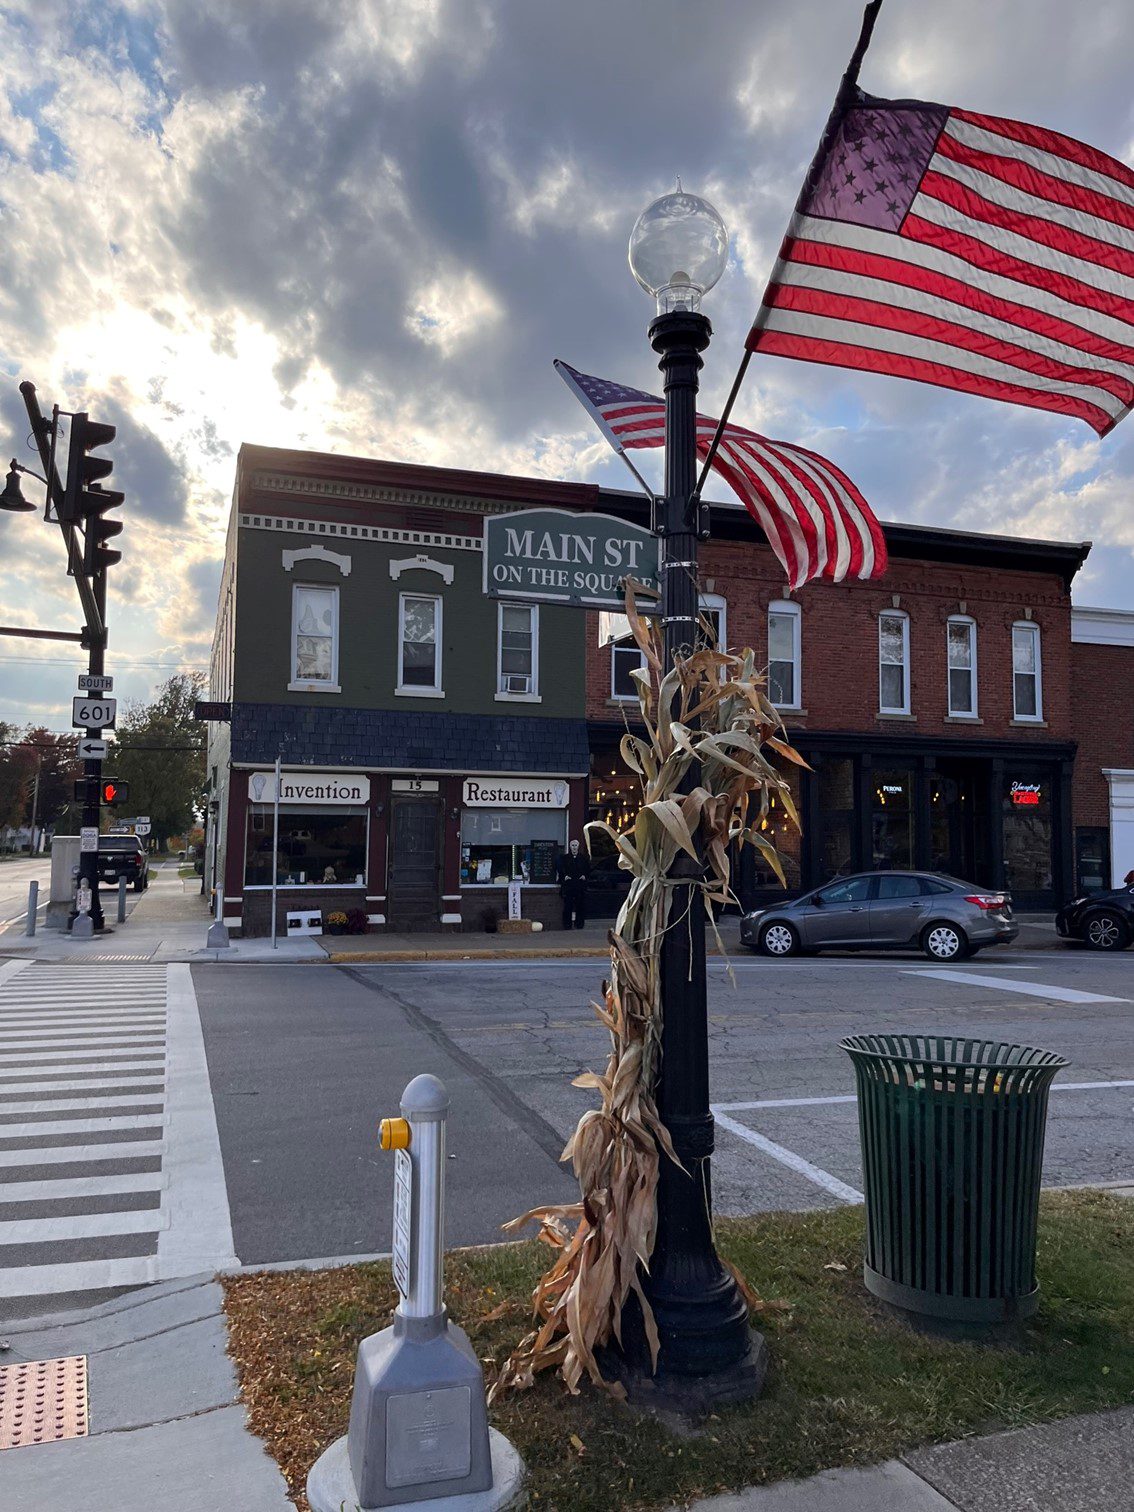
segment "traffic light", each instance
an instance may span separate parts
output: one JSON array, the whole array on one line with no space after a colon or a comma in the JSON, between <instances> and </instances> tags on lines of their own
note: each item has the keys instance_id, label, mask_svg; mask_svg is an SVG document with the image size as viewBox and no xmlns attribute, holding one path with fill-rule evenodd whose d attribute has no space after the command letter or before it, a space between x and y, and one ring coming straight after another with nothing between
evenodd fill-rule
<instances>
[{"instance_id":1,"label":"traffic light","mask_svg":"<svg viewBox=\"0 0 1134 1512\"><path fill-rule=\"evenodd\" d=\"M125 802L129 796L129 783L113 778L103 778L100 787L100 801L103 806L113 807Z\"/></svg>"},{"instance_id":2,"label":"traffic light","mask_svg":"<svg viewBox=\"0 0 1134 1512\"><path fill-rule=\"evenodd\" d=\"M104 518L106 512L121 505L125 496L120 492L104 488L101 483L114 469L110 457L93 455L95 449L109 445L116 437L116 426L90 420L85 411L72 415L67 474L61 517L62 523L82 526L84 533L83 571L89 576L119 561L122 553L108 549L104 543L123 529L121 521Z\"/></svg>"}]
</instances>

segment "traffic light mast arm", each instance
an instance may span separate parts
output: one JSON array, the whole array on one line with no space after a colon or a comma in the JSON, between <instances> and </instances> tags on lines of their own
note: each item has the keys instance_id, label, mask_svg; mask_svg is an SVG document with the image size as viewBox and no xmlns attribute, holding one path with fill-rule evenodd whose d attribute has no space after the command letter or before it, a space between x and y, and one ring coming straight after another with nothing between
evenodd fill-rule
<instances>
[{"instance_id":1,"label":"traffic light mast arm","mask_svg":"<svg viewBox=\"0 0 1134 1512\"><path fill-rule=\"evenodd\" d=\"M62 520L61 511L64 490L55 468L50 441L52 426L40 410L34 384L26 380L20 386L48 485L49 494L68 552L69 572L75 579L87 627L88 643L91 648L105 646L106 624L92 582L84 571L83 550L73 525Z\"/></svg>"}]
</instances>

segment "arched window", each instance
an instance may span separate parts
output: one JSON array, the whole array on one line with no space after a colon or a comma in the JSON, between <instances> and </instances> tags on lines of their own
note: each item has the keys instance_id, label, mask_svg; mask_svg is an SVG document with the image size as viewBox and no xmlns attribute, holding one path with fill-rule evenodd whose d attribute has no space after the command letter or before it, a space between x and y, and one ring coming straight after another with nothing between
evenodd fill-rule
<instances>
[{"instance_id":1,"label":"arched window","mask_svg":"<svg viewBox=\"0 0 1134 1512\"><path fill-rule=\"evenodd\" d=\"M794 600L772 601L768 609L768 696L773 704L782 709L798 709L802 707L801 688L801 608Z\"/></svg>"},{"instance_id":2,"label":"arched window","mask_svg":"<svg viewBox=\"0 0 1134 1512\"><path fill-rule=\"evenodd\" d=\"M1019 721L1043 721L1041 639L1039 626L1031 621L1019 621L1012 626L1013 694L1014 718Z\"/></svg>"},{"instance_id":3,"label":"arched window","mask_svg":"<svg viewBox=\"0 0 1134 1512\"><path fill-rule=\"evenodd\" d=\"M947 623L947 670L949 715L956 717L977 717L977 665L976 624L969 616L958 615L950 617Z\"/></svg>"},{"instance_id":4,"label":"arched window","mask_svg":"<svg viewBox=\"0 0 1134 1512\"><path fill-rule=\"evenodd\" d=\"M884 714L908 715L910 710L909 639L909 617L904 611L892 610L879 614L879 711Z\"/></svg>"}]
</instances>

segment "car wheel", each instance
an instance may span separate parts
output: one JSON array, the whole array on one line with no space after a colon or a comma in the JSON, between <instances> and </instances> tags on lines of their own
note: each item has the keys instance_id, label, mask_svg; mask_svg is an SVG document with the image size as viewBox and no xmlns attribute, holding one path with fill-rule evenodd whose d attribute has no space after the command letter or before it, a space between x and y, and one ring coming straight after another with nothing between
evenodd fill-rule
<instances>
[{"instance_id":1,"label":"car wheel","mask_svg":"<svg viewBox=\"0 0 1134 1512\"><path fill-rule=\"evenodd\" d=\"M943 921L929 924L923 932L921 944L924 952L930 959L938 961L950 961L964 958L968 952L968 941L964 932L959 926Z\"/></svg>"},{"instance_id":2,"label":"car wheel","mask_svg":"<svg viewBox=\"0 0 1134 1512\"><path fill-rule=\"evenodd\" d=\"M1130 942L1130 932L1124 920L1117 914L1104 911L1090 916L1086 922L1084 932L1084 939L1089 948L1102 951L1114 951L1126 948Z\"/></svg>"},{"instance_id":3,"label":"car wheel","mask_svg":"<svg viewBox=\"0 0 1134 1512\"><path fill-rule=\"evenodd\" d=\"M140 877L133 882L133 890L137 893L141 893L144 889L144 880Z\"/></svg>"},{"instance_id":4,"label":"car wheel","mask_svg":"<svg viewBox=\"0 0 1134 1512\"><path fill-rule=\"evenodd\" d=\"M764 926L760 935L760 948L764 954L780 958L799 953L799 938L793 927L787 923L776 921Z\"/></svg>"}]
</instances>

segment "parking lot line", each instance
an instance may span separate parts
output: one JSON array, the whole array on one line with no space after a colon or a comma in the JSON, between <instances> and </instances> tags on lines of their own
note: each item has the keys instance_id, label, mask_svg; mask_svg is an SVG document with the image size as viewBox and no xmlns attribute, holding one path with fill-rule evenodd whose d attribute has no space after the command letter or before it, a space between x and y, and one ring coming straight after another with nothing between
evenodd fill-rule
<instances>
[{"instance_id":1,"label":"parking lot line","mask_svg":"<svg viewBox=\"0 0 1134 1512\"><path fill-rule=\"evenodd\" d=\"M1001 976L990 976L948 969L909 969L906 973L934 980L944 980L963 985L993 988L1023 995L1074 1004L1101 1003L1128 1003L1131 999L1082 991L1076 989L1056 987L1036 982L1015 981Z\"/></svg>"},{"instance_id":2,"label":"parking lot line","mask_svg":"<svg viewBox=\"0 0 1134 1512\"><path fill-rule=\"evenodd\" d=\"M843 1203L850 1205L858 1204L864 1201L862 1193L846 1184L830 1173L821 1169L794 1152L766 1138L714 1107L714 1116L717 1124L817 1185Z\"/></svg>"}]
</instances>

